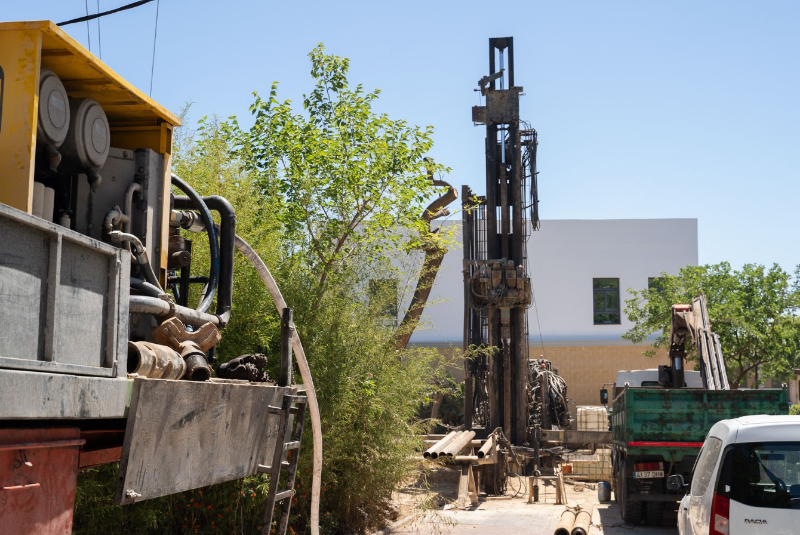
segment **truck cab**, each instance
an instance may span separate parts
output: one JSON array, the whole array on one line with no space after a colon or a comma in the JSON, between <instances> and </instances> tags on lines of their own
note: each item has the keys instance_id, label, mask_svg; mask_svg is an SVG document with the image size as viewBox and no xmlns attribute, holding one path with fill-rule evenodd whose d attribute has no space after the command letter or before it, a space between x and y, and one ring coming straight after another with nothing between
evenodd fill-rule
<instances>
[{"instance_id":1,"label":"truck cab","mask_svg":"<svg viewBox=\"0 0 800 535\"><path fill-rule=\"evenodd\" d=\"M613 397L615 398L623 390L625 386L632 387L641 387L664 388L663 381L659 382L659 374L664 372L656 368L640 370L619 370L614 385ZM703 383L700 371L684 371L685 387L698 389L703 388Z\"/></svg>"}]
</instances>

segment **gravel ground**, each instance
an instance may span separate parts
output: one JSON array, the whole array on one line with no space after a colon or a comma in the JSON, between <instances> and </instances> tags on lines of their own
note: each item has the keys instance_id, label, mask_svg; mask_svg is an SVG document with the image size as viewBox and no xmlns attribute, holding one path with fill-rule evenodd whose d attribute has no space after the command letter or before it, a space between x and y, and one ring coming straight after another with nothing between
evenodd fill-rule
<instances>
[{"instance_id":1,"label":"gravel ground","mask_svg":"<svg viewBox=\"0 0 800 535\"><path fill-rule=\"evenodd\" d=\"M417 516L413 520L399 523L391 532L396 535L502 535L513 535L552 534L566 506L555 504L555 490L553 486L542 486L540 490L540 502L529 504L524 484L520 490L520 480L510 480L507 496L501 498L481 496L478 506L460 510L446 504L442 509ZM634 526L624 523L615 502L600 504L597 496L596 483L588 483L596 488L578 483L577 485L566 484L569 506L590 505L594 508L590 535L613 535L624 534L647 535L677 535L674 513L665 515L664 525L660 527ZM429 490L443 496L439 503L454 499L457 486L457 474L451 475L444 473L428 480ZM409 495L419 499L420 493L418 486L413 491L411 487L399 495L399 501L407 505L400 508L403 513L409 512Z\"/></svg>"}]
</instances>

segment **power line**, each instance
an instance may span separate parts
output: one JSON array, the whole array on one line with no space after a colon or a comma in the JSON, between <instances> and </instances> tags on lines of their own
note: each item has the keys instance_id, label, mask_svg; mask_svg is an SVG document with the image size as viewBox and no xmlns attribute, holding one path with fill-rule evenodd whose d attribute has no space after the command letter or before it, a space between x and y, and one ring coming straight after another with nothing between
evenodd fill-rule
<instances>
[{"instance_id":1,"label":"power line","mask_svg":"<svg viewBox=\"0 0 800 535\"><path fill-rule=\"evenodd\" d=\"M152 59L151 66L151 74L150 89L149 96L152 97L153 78L154 72L154 66L156 51L156 44L157 32L158 20L159 12L160 0L158 0L157 3L156 16L155 23L154 38Z\"/></svg>"},{"instance_id":2,"label":"power line","mask_svg":"<svg viewBox=\"0 0 800 535\"><path fill-rule=\"evenodd\" d=\"M96 19L101 17L137 7L148 3L155 0L141 0L104 12L91 15L88 15L88 0L86 0L87 4L87 14L86 16L58 23L58 26L62 26Z\"/></svg>"},{"instance_id":3,"label":"power line","mask_svg":"<svg viewBox=\"0 0 800 535\"><path fill-rule=\"evenodd\" d=\"M85 8L86 14L87 16L83 18L86 20L87 35L88 45L89 51L91 51L91 45L90 28L88 14L89 16L88 4L88 0L85 0Z\"/></svg>"},{"instance_id":4,"label":"power line","mask_svg":"<svg viewBox=\"0 0 800 535\"><path fill-rule=\"evenodd\" d=\"M99 57L102 61L102 57L101 34L101 30L99 17L97 21L98 35L98 47ZM97 7L97 11L99 14L100 10L100 0L96 0Z\"/></svg>"},{"instance_id":5,"label":"power line","mask_svg":"<svg viewBox=\"0 0 800 535\"><path fill-rule=\"evenodd\" d=\"M531 282L531 286L534 308L535 308L537 323L539 334L542 352L544 357L546 358L546 354L542 333L539 317L538 307L534 288L532 280Z\"/></svg>"}]
</instances>

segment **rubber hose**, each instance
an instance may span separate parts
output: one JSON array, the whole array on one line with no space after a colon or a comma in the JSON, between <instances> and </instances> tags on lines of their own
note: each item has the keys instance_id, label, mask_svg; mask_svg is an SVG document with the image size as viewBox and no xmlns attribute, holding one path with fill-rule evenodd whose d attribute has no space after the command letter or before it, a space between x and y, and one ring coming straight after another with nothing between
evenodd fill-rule
<instances>
[{"instance_id":1,"label":"rubber hose","mask_svg":"<svg viewBox=\"0 0 800 535\"><path fill-rule=\"evenodd\" d=\"M196 191L176 175L172 173L171 178L172 184L176 186L188 196L195 205L207 230L210 250L210 269L208 290L198 306L197 311L206 313L214 299L219 282L220 262L220 249L214 224L210 211L206 204Z\"/></svg>"},{"instance_id":2,"label":"rubber hose","mask_svg":"<svg viewBox=\"0 0 800 535\"><path fill-rule=\"evenodd\" d=\"M149 296L159 298L164 292L160 288L155 286L150 283L137 278L131 277L130 280L130 284L131 288L138 290L144 293Z\"/></svg>"},{"instance_id":3,"label":"rubber hose","mask_svg":"<svg viewBox=\"0 0 800 535\"><path fill-rule=\"evenodd\" d=\"M149 260L146 249L137 236L119 231L110 231L109 235L113 241L123 243L133 244L132 254L136 261L140 266L146 281L159 289L160 292L163 293L161 286Z\"/></svg>"},{"instance_id":4,"label":"rubber hose","mask_svg":"<svg viewBox=\"0 0 800 535\"><path fill-rule=\"evenodd\" d=\"M299 371L304 383L311 418L313 441L313 465L311 503L311 535L319 535L319 512L322 468L322 442L321 421L316 394L309 366L299 335L295 330L295 334L292 338L292 344L298 365ZM250 262L255 268L268 290L280 314L288 306L267 266L259 256L245 240L236 234L235 239L235 246Z\"/></svg>"},{"instance_id":5,"label":"rubber hose","mask_svg":"<svg viewBox=\"0 0 800 535\"><path fill-rule=\"evenodd\" d=\"M216 313L221 319L223 324L227 324L230 320L231 311L233 280L233 272L234 242L236 218L235 210L228 200L220 196L213 195L201 197L210 211L215 211L220 215L221 225L215 224L215 230L219 238L220 254L220 276L217 294ZM193 205L191 200L187 197L175 195L174 204L175 209L192 209ZM189 232L197 231L190 227ZM205 230L204 223L201 230Z\"/></svg>"}]
</instances>

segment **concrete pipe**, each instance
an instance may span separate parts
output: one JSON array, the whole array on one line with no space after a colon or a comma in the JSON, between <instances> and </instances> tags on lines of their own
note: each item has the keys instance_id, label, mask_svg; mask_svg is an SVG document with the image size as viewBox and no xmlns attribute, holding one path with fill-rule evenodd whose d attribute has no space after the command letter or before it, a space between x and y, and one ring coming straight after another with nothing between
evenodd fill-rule
<instances>
[{"instance_id":1,"label":"concrete pipe","mask_svg":"<svg viewBox=\"0 0 800 535\"><path fill-rule=\"evenodd\" d=\"M582 508L577 515L573 527L571 531L571 535L587 535L590 528L593 509L591 506L584 506L587 508Z\"/></svg>"},{"instance_id":2,"label":"concrete pipe","mask_svg":"<svg viewBox=\"0 0 800 535\"><path fill-rule=\"evenodd\" d=\"M559 523L558 523L554 532L554 535L570 535L574 524L576 519L576 515L574 511L570 509L566 509L562 514Z\"/></svg>"},{"instance_id":3,"label":"concrete pipe","mask_svg":"<svg viewBox=\"0 0 800 535\"><path fill-rule=\"evenodd\" d=\"M464 448L470 444L475 435L475 431L464 431L443 448L439 455L443 455L452 456L457 454Z\"/></svg>"},{"instance_id":4,"label":"concrete pipe","mask_svg":"<svg viewBox=\"0 0 800 535\"><path fill-rule=\"evenodd\" d=\"M436 459L440 450L456 436L457 432L456 431L452 431L443 438L438 441L422 454L424 458L429 458Z\"/></svg>"}]
</instances>

